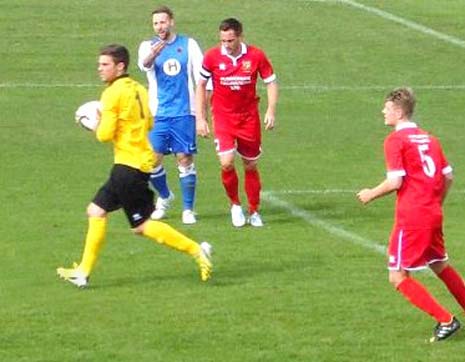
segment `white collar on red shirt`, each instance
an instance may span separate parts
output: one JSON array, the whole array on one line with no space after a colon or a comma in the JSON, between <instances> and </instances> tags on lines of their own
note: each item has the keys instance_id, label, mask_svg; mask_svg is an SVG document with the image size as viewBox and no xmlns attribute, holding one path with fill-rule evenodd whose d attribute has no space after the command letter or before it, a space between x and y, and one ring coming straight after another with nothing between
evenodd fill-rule
<instances>
[{"instance_id":1,"label":"white collar on red shirt","mask_svg":"<svg viewBox=\"0 0 465 362\"><path fill-rule=\"evenodd\" d=\"M225 55L234 60L236 60L240 58L242 56L247 53L247 46L245 43L241 43L241 53L236 57L232 57L234 56L229 55L224 47L225 46L221 46L221 54L224 55Z\"/></svg>"},{"instance_id":2,"label":"white collar on red shirt","mask_svg":"<svg viewBox=\"0 0 465 362\"><path fill-rule=\"evenodd\" d=\"M396 125L395 130L398 131L403 129L412 128L417 128L417 124L411 121L404 121L406 122L402 122Z\"/></svg>"}]
</instances>

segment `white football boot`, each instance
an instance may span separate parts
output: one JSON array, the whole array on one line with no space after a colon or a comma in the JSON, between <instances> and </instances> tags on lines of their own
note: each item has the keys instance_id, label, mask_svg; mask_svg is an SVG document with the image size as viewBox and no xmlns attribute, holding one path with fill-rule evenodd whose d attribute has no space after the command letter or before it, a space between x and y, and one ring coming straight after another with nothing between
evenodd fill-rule
<instances>
[{"instance_id":1,"label":"white football boot","mask_svg":"<svg viewBox=\"0 0 465 362\"><path fill-rule=\"evenodd\" d=\"M82 272L79 268L77 264L78 263L74 263L72 268L65 268L61 267L57 268L57 275L61 278L71 283L79 288L84 288L88 286L89 278L89 277Z\"/></svg>"},{"instance_id":2,"label":"white football boot","mask_svg":"<svg viewBox=\"0 0 465 362\"><path fill-rule=\"evenodd\" d=\"M195 258L197 263L199 267L201 280L205 282L209 280L211 276L213 268L212 261L212 255L213 249L211 245L207 242L202 242L200 245L200 250L199 254Z\"/></svg>"},{"instance_id":3,"label":"white football boot","mask_svg":"<svg viewBox=\"0 0 465 362\"><path fill-rule=\"evenodd\" d=\"M263 222L261 217L259 213L257 212L253 212L249 217L248 221L251 226L256 227L261 227L263 226Z\"/></svg>"},{"instance_id":4,"label":"white football boot","mask_svg":"<svg viewBox=\"0 0 465 362\"><path fill-rule=\"evenodd\" d=\"M192 210L188 209L187 209L182 212L182 222L187 225L194 224L197 222L195 214Z\"/></svg>"},{"instance_id":5,"label":"white football boot","mask_svg":"<svg viewBox=\"0 0 465 362\"><path fill-rule=\"evenodd\" d=\"M231 208L231 217L232 223L234 227L241 227L245 225L246 221L246 219L243 211L241 206L239 205L233 204Z\"/></svg>"},{"instance_id":6,"label":"white football boot","mask_svg":"<svg viewBox=\"0 0 465 362\"><path fill-rule=\"evenodd\" d=\"M158 197L156 202L155 209L152 213L151 215L151 219L158 220L163 219L166 215L168 209L170 208L171 204L175 197L173 193L170 191L169 197L164 199L160 197Z\"/></svg>"}]
</instances>

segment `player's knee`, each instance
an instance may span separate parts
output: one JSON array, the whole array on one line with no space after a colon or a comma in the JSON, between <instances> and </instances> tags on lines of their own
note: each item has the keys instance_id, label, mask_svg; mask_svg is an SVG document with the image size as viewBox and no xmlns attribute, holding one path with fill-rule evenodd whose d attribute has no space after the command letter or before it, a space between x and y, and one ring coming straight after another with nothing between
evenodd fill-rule
<instances>
[{"instance_id":1,"label":"player's knee","mask_svg":"<svg viewBox=\"0 0 465 362\"><path fill-rule=\"evenodd\" d=\"M232 171L235 167L234 162L232 161L225 161L221 162L221 169L224 171Z\"/></svg>"},{"instance_id":2,"label":"player's knee","mask_svg":"<svg viewBox=\"0 0 465 362\"><path fill-rule=\"evenodd\" d=\"M401 272L390 272L389 275L389 282L393 287L397 289L397 288L402 281L407 277L407 275Z\"/></svg>"},{"instance_id":3,"label":"player's knee","mask_svg":"<svg viewBox=\"0 0 465 362\"><path fill-rule=\"evenodd\" d=\"M88 217L105 217L106 215L106 211L99 206L92 202L92 203L89 204L86 211Z\"/></svg>"},{"instance_id":4,"label":"player's knee","mask_svg":"<svg viewBox=\"0 0 465 362\"><path fill-rule=\"evenodd\" d=\"M194 158L193 155L189 154L177 154L177 162L178 166L184 167L188 167L194 162Z\"/></svg>"},{"instance_id":5,"label":"player's knee","mask_svg":"<svg viewBox=\"0 0 465 362\"><path fill-rule=\"evenodd\" d=\"M137 235L142 235L144 231L145 225L147 221L145 221L145 222L131 229L132 232Z\"/></svg>"},{"instance_id":6,"label":"player's knee","mask_svg":"<svg viewBox=\"0 0 465 362\"><path fill-rule=\"evenodd\" d=\"M143 227L139 226L135 228L132 228L131 230L132 232L137 235L142 235L143 233Z\"/></svg>"},{"instance_id":7,"label":"player's knee","mask_svg":"<svg viewBox=\"0 0 465 362\"><path fill-rule=\"evenodd\" d=\"M429 265L430 269L437 275L441 274L444 269L448 266L448 263L445 261L439 261Z\"/></svg>"},{"instance_id":8,"label":"player's knee","mask_svg":"<svg viewBox=\"0 0 465 362\"><path fill-rule=\"evenodd\" d=\"M196 171L195 164L193 163L190 164L186 166L184 166L178 165L179 175L180 178L186 177L190 175L196 175Z\"/></svg>"},{"instance_id":9,"label":"player's knee","mask_svg":"<svg viewBox=\"0 0 465 362\"><path fill-rule=\"evenodd\" d=\"M257 161L244 161L244 169L247 171L253 171L257 170Z\"/></svg>"}]
</instances>

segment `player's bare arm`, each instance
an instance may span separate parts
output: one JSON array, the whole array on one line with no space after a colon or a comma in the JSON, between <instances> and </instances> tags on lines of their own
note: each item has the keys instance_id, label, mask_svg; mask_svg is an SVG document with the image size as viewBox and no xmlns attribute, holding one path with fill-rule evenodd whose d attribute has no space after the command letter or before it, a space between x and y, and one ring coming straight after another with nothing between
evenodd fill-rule
<instances>
[{"instance_id":1,"label":"player's bare arm","mask_svg":"<svg viewBox=\"0 0 465 362\"><path fill-rule=\"evenodd\" d=\"M148 56L144 59L143 63L144 67L149 68L151 67L155 59L161 52L166 45L166 41L161 40L151 46L151 50Z\"/></svg>"},{"instance_id":2,"label":"player's bare arm","mask_svg":"<svg viewBox=\"0 0 465 362\"><path fill-rule=\"evenodd\" d=\"M367 188L363 189L357 193L357 197L361 203L366 204L372 201L377 198L384 196L400 188L402 184L402 177L395 177L391 178L388 178L375 187L373 188Z\"/></svg>"},{"instance_id":3,"label":"player's bare arm","mask_svg":"<svg viewBox=\"0 0 465 362\"><path fill-rule=\"evenodd\" d=\"M452 172L444 175L444 188L442 198L442 203L443 203L447 196L449 190L452 185L453 181L453 176Z\"/></svg>"},{"instance_id":4,"label":"player's bare arm","mask_svg":"<svg viewBox=\"0 0 465 362\"><path fill-rule=\"evenodd\" d=\"M276 81L267 84L267 92L268 106L265 114L264 121L266 130L270 130L274 129L275 125L275 120L276 106L278 98L278 86Z\"/></svg>"},{"instance_id":5,"label":"player's bare arm","mask_svg":"<svg viewBox=\"0 0 465 362\"><path fill-rule=\"evenodd\" d=\"M206 87L207 81L203 79L200 79L197 85L196 90L196 131L198 136L204 137L208 137L210 132L206 114L207 102L207 92Z\"/></svg>"}]
</instances>

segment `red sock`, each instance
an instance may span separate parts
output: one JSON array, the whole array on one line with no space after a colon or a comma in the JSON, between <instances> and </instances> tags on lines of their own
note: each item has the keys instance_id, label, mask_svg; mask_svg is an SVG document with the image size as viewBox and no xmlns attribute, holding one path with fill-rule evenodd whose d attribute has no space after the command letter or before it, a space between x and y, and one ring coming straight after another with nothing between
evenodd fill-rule
<instances>
[{"instance_id":1,"label":"red sock","mask_svg":"<svg viewBox=\"0 0 465 362\"><path fill-rule=\"evenodd\" d=\"M255 169L256 170L245 170L245 190L247 197L249 205L249 215L257 211L259 206L260 201L260 197L261 185L259 172Z\"/></svg>"},{"instance_id":2,"label":"red sock","mask_svg":"<svg viewBox=\"0 0 465 362\"><path fill-rule=\"evenodd\" d=\"M453 267L449 265L441 272L438 276L444 283L450 292L465 311L465 286L464 282L462 278Z\"/></svg>"},{"instance_id":3,"label":"red sock","mask_svg":"<svg viewBox=\"0 0 465 362\"><path fill-rule=\"evenodd\" d=\"M438 303L435 299L425 288L421 283L412 278L406 278L398 285L397 290L411 303L434 318L439 323L449 323L454 316Z\"/></svg>"},{"instance_id":4,"label":"red sock","mask_svg":"<svg viewBox=\"0 0 465 362\"><path fill-rule=\"evenodd\" d=\"M234 168L230 170L222 170L221 173L222 182L226 192L232 204L235 204L240 205L240 202L238 192L238 177L235 169Z\"/></svg>"}]
</instances>

